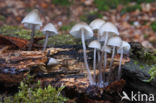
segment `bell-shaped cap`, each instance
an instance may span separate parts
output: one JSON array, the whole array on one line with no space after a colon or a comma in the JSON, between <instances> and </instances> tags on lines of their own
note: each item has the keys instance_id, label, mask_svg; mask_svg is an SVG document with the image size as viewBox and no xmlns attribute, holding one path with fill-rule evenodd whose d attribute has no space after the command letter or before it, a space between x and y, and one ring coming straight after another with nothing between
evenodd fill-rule
<instances>
[{"instance_id":1,"label":"bell-shaped cap","mask_svg":"<svg viewBox=\"0 0 156 103\"><path fill-rule=\"evenodd\" d=\"M105 23L105 21L101 19L96 19L92 21L89 25L90 26L92 30L99 30L101 26Z\"/></svg>"},{"instance_id":2,"label":"bell-shaped cap","mask_svg":"<svg viewBox=\"0 0 156 103\"><path fill-rule=\"evenodd\" d=\"M108 44L107 45L114 47L114 46L117 47L121 47L122 43L122 41L120 37L116 36L115 37L111 37L108 41Z\"/></svg>"},{"instance_id":3,"label":"bell-shaped cap","mask_svg":"<svg viewBox=\"0 0 156 103\"><path fill-rule=\"evenodd\" d=\"M47 64L48 66L53 65L57 65L59 62L54 58L50 58Z\"/></svg>"},{"instance_id":4,"label":"bell-shaped cap","mask_svg":"<svg viewBox=\"0 0 156 103\"><path fill-rule=\"evenodd\" d=\"M45 34L46 35L47 34L51 36L58 34L57 30L53 24L52 23L48 23L43 29L42 31L44 35Z\"/></svg>"},{"instance_id":5,"label":"bell-shaped cap","mask_svg":"<svg viewBox=\"0 0 156 103\"><path fill-rule=\"evenodd\" d=\"M95 41L90 42L88 46L90 48L99 49L100 51L101 47L101 45L97 40L93 40Z\"/></svg>"},{"instance_id":6,"label":"bell-shaped cap","mask_svg":"<svg viewBox=\"0 0 156 103\"><path fill-rule=\"evenodd\" d=\"M122 41L122 44L120 48L118 48L117 53L121 53L121 49L123 49L123 53L126 54L129 52L131 47L129 43L125 41Z\"/></svg>"},{"instance_id":7,"label":"bell-shaped cap","mask_svg":"<svg viewBox=\"0 0 156 103\"><path fill-rule=\"evenodd\" d=\"M109 53L111 53L111 48L108 46L104 46L106 47L102 47L101 51Z\"/></svg>"},{"instance_id":8,"label":"bell-shaped cap","mask_svg":"<svg viewBox=\"0 0 156 103\"><path fill-rule=\"evenodd\" d=\"M70 29L70 34L76 38L81 38L81 36L82 32L81 32L83 29L85 39L91 39L89 38L93 37L93 31L92 30L86 23L82 22L80 23L79 23L73 26L71 30Z\"/></svg>"},{"instance_id":9,"label":"bell-shaped cap","mask_svg":"<svg viewBox=\"0 0 156 103\"><path fill-rule=\"evenodd\" d=\"M39 11L36 9L33 10L25 16L23 20L22 19L22 24L23 22L24 26L30 29L31 29L33 24L34 25L36 26L35 29L40 29L40 26L42 26L42 22L39 15Z\"/></svg>"},{"instance_id":10,"label":"bell-shaped cap","mask_svg":"<svg viewBox=\"0 0 156 103\"><path fill-rule=\"evenodd\" d=\"M104 24L103 24L99 30L98 32L100 36L101 34L101 36L106 34L107 31L109 34L110 35L119 35L119 33L117 27L113 24L109 22L108 22Z\"/></svg>"}]
</instances>

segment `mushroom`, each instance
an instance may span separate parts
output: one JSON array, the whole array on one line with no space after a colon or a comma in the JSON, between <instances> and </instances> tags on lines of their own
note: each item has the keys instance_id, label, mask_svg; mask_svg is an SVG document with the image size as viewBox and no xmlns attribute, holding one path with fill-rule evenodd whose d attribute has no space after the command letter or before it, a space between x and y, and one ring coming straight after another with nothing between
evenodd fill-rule
<instances>
[{"instance_id":1,"label":"mushroom","mask_svg":"<svg viewBox=\"0 0 156 103\"><path fill-rule=\"evenodd\" d=\"M129 43L125 41L122 41L122 45L121 46L117 51L117 53L121 54L120 55L120 59L118 71L118 75L117 79L118 81L121 77L121 64L123 56L123 54L127 54L129 52L130 48L131 48Z\"/></svg>"},{"instance_id":2,"label":"mushroom","mask_svg":"<svg viewBox=\"0 0 156 103\"><path fill-rule=\"evenodd\" d=\"M80 23L79 23L73 26L71 30L70 29L70 34L76 38L81 38L83 49L84 60L85 64L88 74L90 85L95 85L95 83L92 77L88 64L86 50L85 40L87 39L91 39L89 38L93 37L93 31L92 30L86 23L82 22Z\"/></svg>"},{"instance_id":3,"label":"mushroom","mask_svg":"<svg viewBox=\"0 0 156 103\"><path fill-rule=\"evenodd\" d=\"M122 43L122 42L121 38L116 36L117 37L111 37L108 41L108 45L112 47L113 47L112 55L110 65L110 69L109 76L108 80L110 80L111 77L112 67L114 59L115 52L115 48L118 47L118 48L121 47Z\"/></svg>"},{"instance_id":4,"label":"mushroom","mask_svg":"<svg viewBox=\"0 0 156 103\"><path fill-rule=\"evenodd\" d=\"M105 83L105 76L105 72L107 64L107 53L111 53L111 48L109 46L105 46L105 48L102 48L101 51L105 53L104 58L104 69L103 73L101 72L100 71L101 74L100 75L104 74L103 75L104 77L101 76L100 77L99 83L103 84L103 83L101 83L104 82L104 85L105 86L109 85L107 84L109 83ZM102 79L103 77L104 79L102 82Z\"/></svg>"},{"instance_id":5,"label":"mushroom","mask_svg":"<svg viewBox=\"0 0 156 103\"><path fill-rule=\"evenodd\" d=\"M59 62L54 58L50 58L48 61L47 65L49 66L52 65L57 65Z\"/></svg>"},{"instance_id":6,"label":"mushroom","mask_svg":"<svg viewBox=\"0 0 156 103\"><path fill-rule=\"evenodd\" d=\"M93 40L95 41L90 42L88 47L91 48L95 49L94 50L93 56L94 54L93 65L94 75L93 78L94 76L94 81L96 81L96 52L97 48L99 51L101 49L101 45L97 40Z\"/></svg>"},{"instance_id":7,"label":"mushroom","mask_svg":"<svg viewBox=\"0 0 156 103\"><path fill-rule=\"evenodd\" d=\"M49 36L53 36L57 34L58 33L56 28L55 27L52 23L48 23L43 29L42 31L44 35L45 33L46 37L43 47L43 52L45 50L48 42L48 38Z\"/></svg>"},{"instance_id":8,"label":"mushroom","mask_svg":"<svg viewBox=\"0 0 156 103\"><path fill-rule=\"evenodd\" d=\"M104 37L105 39L103 47L104 45L105 47L108 40L108 38L113 37L111 36L119 35L118 29L117 29L115 25L109 22L108 22L104 24L103 24L99 30L98 33L99 31L99 35Z\"/></svg>"},{"instance_id":9,"label":"mushroom","mask_svg":"<svg viewBox=\"0 0 156 103\"><path fill-rule=\"evenodd\" d=\"M32 10L29 14L26 15L22 21L22 22L26 28L31 29L32 30L30 43L29 46L28 50L31 50L32 49L32 45L34 40L35 30L39 30L42 25L42 21L40 19L39 15L39 11L36 9Z\"/></svg>"},{"instance_id":10,"label":"mushroom","mask_svg":"<svg viewBox=\"0 0 156 103\"><path fill-rule=\"evenodd\" d=\"M105 22L103 19L102 19L96 18L98 19L93 20L89 25L94 32L96 33L97 38L98 42L100 38L100 34L99 36L98 31ZM100 62L100 52L99 51L97 52L98 56L98 62Z\"/></svg>"},{"instance_id":11,"label":"mushroom","mask_svg":"<svg viewBox=\"0 0 156 103\"><path fill-rule=\"evenodd\" d=\"M97 33L97 32L100 28L105 22L103 19L98 19L100 18L93 20L89 25L93 31ZM98 42L99 40L100 39L98 33L97 36Z\"/></svg>"}]
</instances>

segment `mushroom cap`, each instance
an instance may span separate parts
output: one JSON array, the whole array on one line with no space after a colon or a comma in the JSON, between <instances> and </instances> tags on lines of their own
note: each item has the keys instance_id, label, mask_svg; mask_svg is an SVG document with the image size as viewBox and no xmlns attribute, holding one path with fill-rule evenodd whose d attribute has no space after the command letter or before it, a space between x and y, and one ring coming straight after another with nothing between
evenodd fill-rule
<instances>
[{"instance_id":1,"label":"mushroom cap","mask_svg":"<svg viewBox=\"0 0 156 103\"><path fill-rule=\"evenodd\" d=\"M52 23L48 23L43 29L42 31L44 35L45 34L46 36L47 32L50 36L58 34L57 30L53 24Z\"/></svg>"},{"instance_id":2,"label":"mushroom cap","mask_svg":"<svg viewBox=\"0 0 156 103\"><path fill-rule=\"evenodd\" d=\"M109 35L119 35L119 33L117 27L113 24L109 22L108 22L104 24L103 24L99 30L99 32L98 30L99 35L103 36L101 35L105 35L106 31L107 33L108 31Z\"/></svg>"},{"instance_id":3,"label":"mushroom cap","mask_svg":"<svg viewBox=\"0 0 156 103\"><path fill-rule=\"evenodd\" d=\"M101 45L97 40L93 40L95 41L90 42L88 46L89 48L100 49L101 49Z\"/></svg>"},{"instance_id":4,"label":"mushroom cap","mask_svg":"<svg viewBox=\"0 0 156 103\"><path fill-rule=\"evenodd\" d=\"M93 31L92 30L86 23L82 22L80 23L79 23L73 26L71 30L70 29L70 34L76 38L81 38L81 30L84 30L84 35L85 39L91 39L89 38L93 37Z\"/></svg>"},{"instance_id":5,"label":"mushroom cap","mask_svg":"<svg viewBox=\"0 0 156 103\"><path fill-rule=\"evenodd\" d=\"M117 53L121 53L121 49L123 49L123 53L126 54L128 53L131 47L129 43L125 41L122 41L122 44L120 48L118 48Z\"/></svg>"},{"instance_id":6,"label":"mushroom cap","mask_svg":"<svg viewBox=\"0 0 156 103\"><path fill-rule=\"evenodd\" d=\"M108 52L106 53L111 53L111 48L108 46L106 46L102 48L101 51Z\"/></svg>"},{"instance_id":7,"label":"mushroom cap","mask_svg":"<svg viewBox=\"0 0 156 103\"><path fill-rule=\"evenodd\" d=\"M40 29L40 26L42 26L42 22L39 15L39 11L36 9L33 10L25 16L21 23L23 23L25 27L30 28L32 28L32 25L36 25L35 29Z\"/></svg>"},{"instance_id":8,"label":"mushroom cap","mask_svg":"<svg viewBox=\"0 0 156 103\"><path fill-rule=\"evenodd\" d=\"M120 47L121 47L122 43L122 41L120 37L116 36L115 37L111 37L108 41L108 45L111 46L112 46L115 47L113 46Z\"/></svg>"},{"instance_id":9,"label":"mushroom cap","mask_svg":"<svg viewBox=\"0 0 156 103\"><path fill-rule=\"evenodd\" d=\"M55 58L50 58L47 64L48 66L53 65L55 65L59 63Z\"/></svg>"},{"instance_id":10,"label":"mushroom cap","mask_svg":"<svg viewBox=\"0 0 156 103\"><path fill-rule=\"evenodd\" d=\"M100 18L94 20L88 25L90 26L92 30L99 30L100 28L105 22L103 19L98 19Z\"/></svg>"}]
</instances>

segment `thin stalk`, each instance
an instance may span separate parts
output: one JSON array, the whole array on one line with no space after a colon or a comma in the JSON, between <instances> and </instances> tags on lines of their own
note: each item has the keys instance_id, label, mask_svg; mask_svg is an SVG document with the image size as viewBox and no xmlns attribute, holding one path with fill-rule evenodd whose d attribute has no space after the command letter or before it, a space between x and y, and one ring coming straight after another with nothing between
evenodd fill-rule
<instances>
[{"instance_id":1,"label":"thin stalk","mask_svg":"<svg viewBox=\"0 0 156 103\"><path fill-rule=\"evenodd\" d=\"M121 50L120 57L120 61L118 71L118 78L116 79L120 80L121 76L121 66L123 55L123 47Z\"/></svg>"},{"instance_id":2,"label":"thin stalk","mask_svg":"<svg viewBox=\"0 0 156 103\"><path fill-rule=\"evenodd\" d=\"M43 48L43 52L45 50L47 45L48 41L49 34L46 34L45 42L44 43Z\"/></svg>"},{"instance_id":3,"label":"thin stalk","mask_svg":"<svg viewBox=\"0 0 156 103\"><path fill-rule=\"evenodd\" d=\"M82 28L81 33L81 37L83 49L84 61L88 74L90 85L94 85L95 83L92 77L88 64L86 50L85 39L84 34L84 30Z\"/></svg>"},{"instance_id":4,"label":"thin stalk","mask_svg":"<svg viewBox=\"0 0 156 103\"><path fill-rule=\"evenodd\" d=\"M31 50L32 48L33 43L34 41L35 29L35 25L32 25L32 29L31 38L28 50Z\"/></svg>"},{"instance_id":5,"label":"thin stalk","mask_svg":"<svg viewBox=\"0 0 156 103\"><path fill-rule=\"evenodd\" d=\"M94 76L94 81L96 81L96 49L94 49L94 57L93 64Z\"/></svg>"},{"instance_id":6,"label":"thin stalk","mask_svg":"<svg viewBox=\"0 0 156 103\"><path fill-rule=\"evenodd\" d=\"M111 60L110 65L110 69L108 81L109 83L111 80L112 68L112 66L114 61L115 51L115 46L113 46L113 50Z\"/></svg>"},{"instance_id":7,"label":"thin stalk","mask_svg":"<svg viewBox=\"0 0 156 103\"><path fill-rule=\"evenodd\" d=\"M107 52L105 52L104 57L104 69L103 73L104 81L105 83L105 74L107 63Z\"/></svg>"}]
</instances>

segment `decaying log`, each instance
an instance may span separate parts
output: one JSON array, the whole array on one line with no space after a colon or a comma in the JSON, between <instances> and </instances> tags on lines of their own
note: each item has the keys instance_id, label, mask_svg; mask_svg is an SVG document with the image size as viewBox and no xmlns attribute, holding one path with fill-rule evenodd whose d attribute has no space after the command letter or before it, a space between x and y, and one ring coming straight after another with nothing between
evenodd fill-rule
<instances>
[{"instance_id":1,"label":"decaying log","mask_svg":"<svg viewBox=\"0 0 156 103\"><path fill-rule=\"evenodd\" d=\"M52 55L58 52L63 50L64 49L56 48L50 48L46 51L45 52L41 51L29 51L11 50L6 50L10 47L8 46L4 46L6 47L1 47L0 52L0 82L6 83L6 84L10 86L15 85L21 81L25 76L28 72L35 71L35 72L38 71L47 72L46 69L46 63L48 60L47 54L49 50L50 54L51 55ZM10 85L11 84L13 85Z\"/></svg>"}]
</instances>

